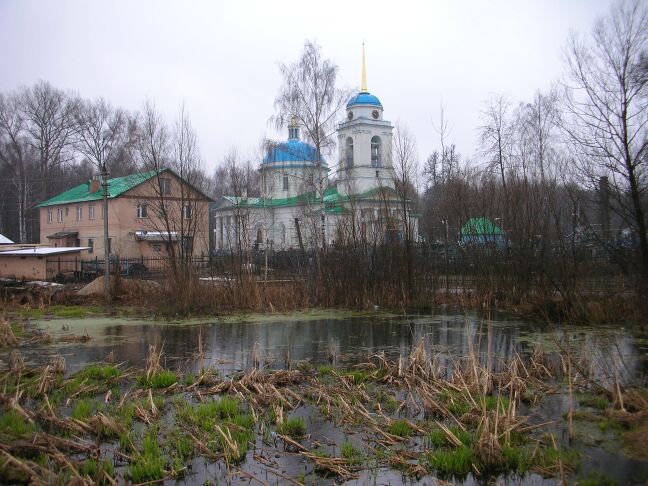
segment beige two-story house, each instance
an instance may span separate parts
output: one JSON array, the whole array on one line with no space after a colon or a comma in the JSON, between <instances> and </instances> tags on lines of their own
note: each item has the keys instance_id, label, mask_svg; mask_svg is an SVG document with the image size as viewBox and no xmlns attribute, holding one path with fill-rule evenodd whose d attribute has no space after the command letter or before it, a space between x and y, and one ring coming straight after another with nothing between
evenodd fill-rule
<instances>
[{"instance_id":1,"label":"beige two-story house","mask_svg":"<svg viewBox=\"0 0 648 486\"><path fill-rule=\"evenodd\" d=\"M199 190L186 182L170 169L145 172L108 180L108 229L110 254L125 259L186 254L195 255L208 254L209 246L208 222L210 198ZM54 247L90 247L91 257L104 258L104 229L103 190L100 181L92 179L39 204L40 212L40 241Z\"/></svg>"}]
</instances>

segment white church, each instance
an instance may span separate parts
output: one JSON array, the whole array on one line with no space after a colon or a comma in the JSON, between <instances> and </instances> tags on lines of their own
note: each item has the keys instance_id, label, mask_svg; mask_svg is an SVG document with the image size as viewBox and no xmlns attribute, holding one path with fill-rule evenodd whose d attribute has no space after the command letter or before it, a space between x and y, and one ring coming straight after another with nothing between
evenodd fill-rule
<instances>
[{"instance_id":1,"label":"white church","mask_svg":"<svg viewBox=\"0 0 648 486\"><path fill-rule=\"evenodd\" d=\"M367 91L366 72L363 52L361 90L346 103L346 119L337 126L339 162L332 168L322 157L319 164L315 147L300 139L299 126L293 121L288 128L288 140L271 145L259 166L261 197L222 196L212 207L211 215L214 219L214 249L221 251L236 251L254 249L288 250L321 247L323 237L325 246L362 242L376 244L402 240L407 224L411 235L418 235L418 218L408 208L404 208L396 189L394 170L392 164L392 124L383 118L383 107L378 98Z\"/></svg>"}]
</instances>

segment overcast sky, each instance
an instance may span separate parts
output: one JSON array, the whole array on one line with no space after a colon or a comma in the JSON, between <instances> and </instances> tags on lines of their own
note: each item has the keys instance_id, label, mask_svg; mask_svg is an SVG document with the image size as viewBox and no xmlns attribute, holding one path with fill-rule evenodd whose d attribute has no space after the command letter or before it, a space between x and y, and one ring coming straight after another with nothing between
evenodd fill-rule
<instances>
[{"instance_id":1,"label":"overcast sky","mask_svg":"<svg viewBox=\"0 0 648 486\"><path fill-rule=\"evenodd\" d=\"M609 11L611 0L576 0L374 1L225 1L60 1L0 0L0 91L7 91L42 79L86 97L104 97L113 104L131 110L139 109L145 99L152 99L170 121L184 102L198 134L202 155L208 168L214 168L230 148L237 147L242 153L254 154L263 136L286 138L267 123L274 112L273 102L281 83L277 63L297 60L305 39L314 39L322 46L324 55L339 64L339 86L354 88L360 85L362 40L366 43L368 89L383 102L385 119L406 123L417 139L421 162L439 143L432 124L438 124L441 103L453 129L452 137L462 155L472 156L476 152L480 110L491 92L505 93L515 102L529 100L537 89L547 90L563 72L562 50L570 30L588 33L596 17Z\"/></svg>"}]
</instances>

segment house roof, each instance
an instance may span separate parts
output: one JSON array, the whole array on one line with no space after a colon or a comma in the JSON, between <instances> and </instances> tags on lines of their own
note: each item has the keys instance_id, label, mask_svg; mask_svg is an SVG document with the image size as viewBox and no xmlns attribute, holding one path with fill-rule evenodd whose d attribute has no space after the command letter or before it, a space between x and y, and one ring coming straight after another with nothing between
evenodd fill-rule
<instances>
[{"instance_id":1,"label":"house roof","mask_svg":"<svg viewBox=\"0 0 648 486\"><path fill-rule=\"evenodd\" d=\"M79 185L57 195L37 205L37 207L42 207L63 204L101 200L103 193L101 189L94 192L90 192L90 183L86 182ZM156 175L159 171L153 170L108 180L108 198L115 198L144 182Z\"/></svg>"},{"instance_id":2,"label":"house roof","mask_svg":"<svg viewBox=\"0 0 648 486\"><path fill-rule=\"evenodd\" d=\"M158 170L154 170L111 179L108 180L108 198L112 199L120 196L155 176L164 172L168 172L183 180L175 172L167 168ZM57 195L37 205L37 207L43 207L64 204L101 200L103 193L101 189L94 192L90 192L90 182L86 182L79 185ZM201 191L187 183L191 187L207 199L211 201L212 199Z\"/></svg>"},{"instance_id":3,"label":"house roof","mask_svg":"<svg viewBox=\"0 0 648 486\"><path fill-rule=\"evenodd\" d=\"M61 254L78 252L88 250L90 247L35 247L31 248L27 248L12 250L0 251L0 256L41 256Z\"/></svg>"}]
</instances>

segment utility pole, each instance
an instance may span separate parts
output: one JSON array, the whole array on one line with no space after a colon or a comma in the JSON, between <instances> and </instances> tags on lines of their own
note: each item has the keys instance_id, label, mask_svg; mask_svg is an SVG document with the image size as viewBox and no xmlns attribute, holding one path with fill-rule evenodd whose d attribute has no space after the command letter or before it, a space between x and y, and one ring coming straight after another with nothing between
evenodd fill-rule
<instances>
[{"instance_id":1,"label":"utility pole","mask_svg":"<svg viewBox=\"0 0 648 486\"><path fill-rule=\"evenodd\" d=\"M109 244L108 221L108 174L104 157L105 138L101 148L101 171L103 194L103 214L104 236L104 271L105 299L107 304L111 304L110 273L110 264L109 259L110 253Z\"/></svg>"}]
</instances>

